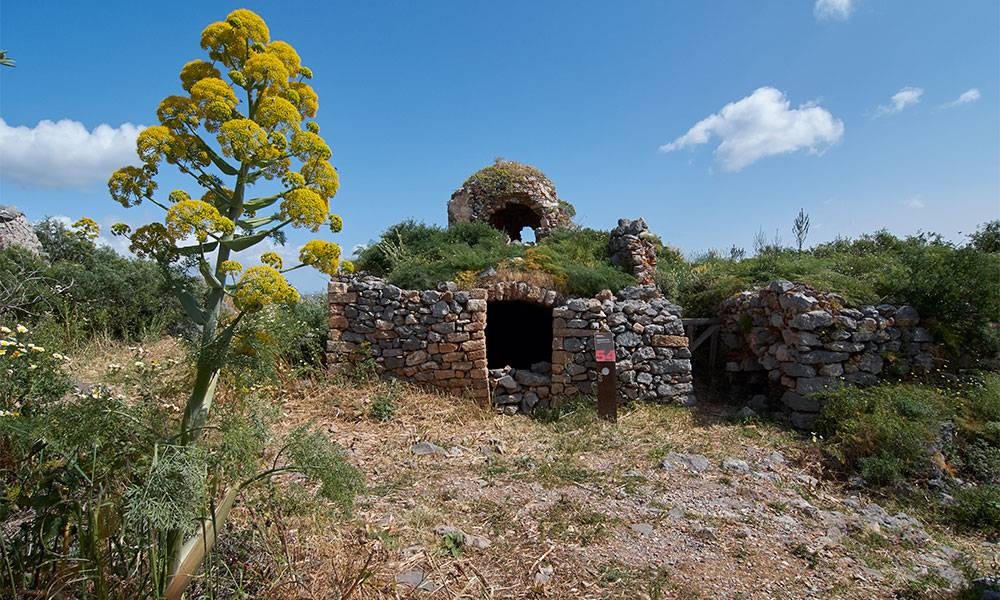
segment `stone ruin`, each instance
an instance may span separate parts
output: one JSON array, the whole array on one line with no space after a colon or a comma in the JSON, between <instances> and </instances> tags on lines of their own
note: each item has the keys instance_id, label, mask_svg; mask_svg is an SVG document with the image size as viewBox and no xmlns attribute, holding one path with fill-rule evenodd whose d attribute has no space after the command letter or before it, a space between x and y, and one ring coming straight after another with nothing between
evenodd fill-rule
<instances>
[{"instance_id":1,"label":"stone ruin","mask_svg":"<svg viewBox=\"0 0 1000 600\"><path fill-rule=\"evenodd\" d=\"M919 315L913 307L884 304L849 307L843 297L833 293L821 293L806 285L777 280L760 289L744 292L726 300L720 308L721 338L726 357L725 371L745 376L763 375L771 389L779 391L781 407L788 412L790 421L797 427L806 428L812 425L821 409L820 400L812 394L847 384L873 385L886 375L899 377L931 370L935 364L933 337L920 323Z\"/></svg>"},{"instance_id":2,"label":"stone ruin","mask_svg":"<svg viewBox=\"0 0 1000 600\"><path fill-rule=\"evenodd\" d=\"M522 241L522 232L525 227L532 229L537 240L542 239L554 229L569 226L572 220L572 208L568 203L559 201L554 184L543 174L535 168L511 161L497 160L495 164L480 170L468 178L460 188L453 193L448 204L448 224L476 222L484 222L506 233L511 241Z\"/></svg>"},{"instance_id":3,"label":"stone ruin","mask_svg":"<svg viewBox=\"0 0 1000 600\"><path fill-rule=\"evenodd\" d=\"M693 399L690 355L678 307L664 300L653 286L628 288L614 295L606 291L593 298L565 298L555 290L548 290L523 282L497 282L486 287L462 291L455 283L443 283L435 290L403 290L378 278L359 275L336 277L329 285L330 331L328 345L328 366L343 370L361 359L371 357L382 374L486 401L508 414L527 413L577 395L596 393L597 364L594 359L594 332L611 330L616 341L619 394L628 399L689 404Z\"/></svg>"},{"instance_id":4,"label":"stone ruin","mask_svg":"<svg viewBox=\"0 0 1000 600\"><path fill-rule=\"evenodd\" d=\"M21 211L12 206L0 205L0 249L11 247L21 247L38 254L43 254L43 248L36 235L30 223Z\"/></svg>"},{"instance_id":5,"label":"stone ruin","mask_svg":"<svg viewBox=\"0 0 1000 600\"><path fill-rule=\"evenodd\" d=\"M360 275L335 277L329 285L330 334L327 355L330 368L345 369L360 359L373 358L380 373L490 402L504 413L528 413L577 395L596 393L598 363L594 356L594 333L610 330L616 342L616 370L620 395L629 399L688 404L694 400L690 355L679 308L663 298L654 282L656 247L645 221L622 219L609 237L609 253L614 264L636 275L640 285L614 294L607 290L592 298L572 298L524 281L500 281L483 273L471 290L446 281L433 290L403 290L378 278ZM535 168L510 161L501 160L475 173L452 195L448 205L448 223L484 222L506 233L511 242L520 242L526 226L541 240L554 229L571 226L572 206L559 200L553 183Z\"/></svg>"}]
</instances>

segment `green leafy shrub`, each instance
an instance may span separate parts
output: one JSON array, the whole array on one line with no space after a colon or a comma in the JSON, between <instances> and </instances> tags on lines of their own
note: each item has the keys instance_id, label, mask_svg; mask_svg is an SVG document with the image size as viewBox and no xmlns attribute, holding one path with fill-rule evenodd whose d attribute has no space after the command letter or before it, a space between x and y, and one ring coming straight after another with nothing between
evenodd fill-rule
<instances>
[{"instance_id":1,"label":"green leafy shrub","mask_svg":"<svg viewBox=\"0 0 1000 600\"><path fill-rule=\"evenodd\" d=\"M964 488L957 491L954 496L955 502L951 509L952 516L957 523L986 532L993 537L1000 535L1000 485L981 485Z\"/></svg>"},{"instance_id":2,"label":"green leafy shrub","mask_svg":"<svg viewBox=\"0 0 1000 600\"><path fill-rule=\"evenodd\" d=\"M915 385L885 384L868 388L846 388L826 393L820 428L828 440L829 447L844 464L855 469L870 483L878 485L892 484L905 478L925 476L931 467L929 445L936 437L943 412L941 407L944 400L933 388Z\"/></svg>"},{"instance_id":3,"label":"green leafy shrub","mask_svg":"<svg viewBox=\"0 0 1000 600\"><path fill-rule=\"evenodd\" d=\"M153 262L120 256L110 248L96 246L93 240L53 219L44 219L35 228L49 262L29 252L13 248L0 250L0 280L15 281L29 273L33 275L18 302L0 303L0 322L22 321L33 325L39 336L65 347L76 345L98 334L131 341L160 334L168 327L186 321L182 308L165 282L158 266ZM174 275L179 279L185 279L179 271Z\"/></svg>"},{"instance_id":4,"label":"green leafy shrub","mask_svg":"<svg viewBox=\"0 0 1000 600\"><path fill-rule=\"evenodd\" d=\"M857 471L870 483L884 485L908 478L921 478L930 472L932 444L939 438L943 422L954 423L954 435L948 447L941 448L952 467L961 470L964 477L988 483L1000 475L1000 374L989 373L946 385L887 383L867 388L850 387L821 394L823 408L819 429L824 435L828 449L847 467Z\"/></svg>"},{"instance_id":5,"label":"green leafy shrub","mask_svg":"<svg viewBox=\"0 0 1000 600\"><path fill-rule=\"evenodd\" d=\"M186 386L174 386L169 371L177 362L155 364L138 361L118 376L117 392L98 385L70 395L64 359L31 342L31 332L20 328L4 334L0 367L8 376L0 381L0 522L18 524L4 535L5 576L0 584L0 593L18 597L74 574L66 592L74 598L157 597L162 593L159 570L167 559L172 535L195 534L204 516L218 509L217 494L232 500L255 484L269 481L272 475L289 472L300 473L319 483L318 494L342 510L349 510L361 484L360 473L346 461L343 451L316 429L300 427L278 442L279 452L268 454L275 408L246 389L217 406L218 419L198 445L177 445L174 434L180 415L174 399Z\"/></svg>"},{"instance_id":6,"label":"green leafy shrub","mask_svg":"<svg viewBox=\"0 0 1000 600\"><path fill-rule=\"evenodd\" d=\"M669 252L661 252L656 280L669 296L678 300L688 316L712 316L722 300L738 292L778 279L804 282L820 290L842 294L852 305L884 302L913 304L918 310L924 322L948 348L953 357L966 359L996 355L1000 350L1000 337L994 324L1000 321L1000 287L996 284L1000 266L1000 253L991 251L993 236L1000 226L990 223L973 235L970 245L959 247L932 233L899 238L883 230L853 239L843 238L800 252L775 246L765 248L752 258L725 258L713 252L687 263L670 260Z\"/></svg>"},{"instance_id":7,"label":"green leafy shrub","mask_svg":"<svg viewBox=\"0 0 1000 600\"><path fill-rule=\"evenodd\" d=\"M389 380L380 386L372 398L372 402L369 413L370 417L375 421L386 422L393 419L399 407L400 388L401 384L394 380Z\"/></svg>"}]
</instances>

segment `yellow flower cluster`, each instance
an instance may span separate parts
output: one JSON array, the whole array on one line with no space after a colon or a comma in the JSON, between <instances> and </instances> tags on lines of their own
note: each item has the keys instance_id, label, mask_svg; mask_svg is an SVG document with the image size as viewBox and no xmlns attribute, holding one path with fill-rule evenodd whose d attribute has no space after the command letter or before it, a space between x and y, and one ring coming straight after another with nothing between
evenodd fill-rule
<instances>
[{"instance_id":1,"label":"yellow flower cluster","mask_svg":"<svg viewBox=\"0 0 1000 600\"><path fill-rule=\"evenodd\" d=\"M314 159L304 162L300 170L306 184L325 198L330 198L334 196L339 188L339 176L336 170L325 160Z\"/></svg>"},{"instance_id":2,"label":"yellow flower cluster","mask_svg":"<svg viewBox=\"0 0 1000 600\"><path fill-rule=\"evenodd\" d=\"M271 304L295 304L299 299L299 294L274 267L263 265L248 268L236 285L233 295L234 302L239 310L251 312L257 311Z\"/></svg>"},{"instance_id":3,"label":"yellow flower cluster","mask_svg":"<svg viewBox=\"0 0 1000 600\"><path fill-rule=\"evenodd\" d=\"M231 68L241 66L246 59L248 48L269 43L269 30L263 19L251 11L244 9L238 9L229 14L225 22L215 22L206 27L201 36L201 46L208 51L209 57L226 65Z\"/></svg>"},{"instance_id":4,"label":"yellow flower cluster","mask_svg":"<svg viewBox=\"0 0 1000 600\"><path fill-rule=\"evenodd\" d=\"M341 233L343 226L343 220L341 216L337 214L331 214L329 218L329 225L331 233Z\"/></svg>"},{"instance_id":5,"label":"yellow flower cluster","mask_svg":"<svg viewBox=\"0 0 1000 600\"><path fill-rule=\"evenodd\" d=\"M356 269L354 262L349 260L341 260L340 268L344 273L351 274L355 273Z\"/></svg>"},{"instance_id":6,"label":"yellow flower cluster","mask_svg":"<svg viewBox=\"0 0 1000 600\"><path fill-rule=\"evenodd\" d=\"M290 74L280 57L270 53L258 53L251 56L247 59L242 73L247 78L247 83L258 88L265 88L273 85L279 89L287 85Z\"/></svg>"},{"instance_id":7,"label":"yellow flower cluster","mask_svg":"<svg viewBox=\"0 0 1000 600\"><path fill-rule=\"evenodd\" d=\"M260 259L263 264L267 265L279 270L283 267L283 260L279 254L275 252L271 251L263 254Z\"/></svg>"},{"instance_id":8,"label":"yellow flower cluster","mask_svg":"<svg viewBox=\"0 0 1000 600\"><path fill-rule=\"evenodd\" d=\"M327 201L310 188L297 188L286 193L281 204L281 213L283 218L291 220L293 226L308 228L315 231L326 221L329 208Z\"/></svg>"},{"instance_id":9,"label":"yellow flower cluster","mask_svg":"<svg viewBox=\"0 0 1000 600\"><path fill-rule=\"evenodd\" d=\"M191 199L190 195L186 191L177 189L170 192L168 198L171 203L176 203L187 200Z\"/></svg>"},{"instance_id":10,"label":"yellow flower cluster","mask_svg":"<svg viewBox=\"0 0 1000 600\"><path fill-rule=\"evenodd\" d=\"M194 84L206 78L220 78L220 71L213 65L205 61L198 59L186 63L182 68L180 74L183 89L190 92Z\"/></svg>"},{"instance_id":11,"label":"yellow flower cluster","mask_svg":"<svg viewBox=\"0 0 1000 600\"><path fill-rule=\"evenodd\" d=\"M279 96L267 95L260 100L255 116L255 121L268 131L283 131L291 133L298 130L301 116L296 108L287 100Z\"/></svg>"},{"instance_id":12,"label":"yellow flower cluster","mask_svg":"<svg viewBox=\"0 0 1000 600\"><path fill-rule=\"evenodd\" d=\"M220 267L221 271L225 274L239 273L243 271L243 267L238 261L234 260L226 260L221 263Z\"/></svg>"},{"instance_id":13,"label":"yellow flower cluster","mask_svg":"<svg viewBox=\"0 0 1000 600\"><path fill-rule=\"evenodd\" d=\"M100 232L100 228L96 221L88 217L83 217L72 224L72 228L82 237L86 239L93 240L99 236Z\"/></svg>"},{"instance_id":14,"label":"yellow flower cluster","mask_svg":"<svg viewBox=\"0 0 1000 600\"><path fill-rule=\"evenodd\" d=\"M163 223L150 223L137 229L130 237L130 251L138 256L153 258L164 256L174 247L174 242Z\"/></svg>"},{"instance_id":15,"label":"yellow flower cluster","mask_svg":"<svg viewBox=\"0 0 1000 600\"><path fill-rule=\"evenodd\" d=\"M219 128L218 140L223 153L240 161L265 161L276 156L278 152L271 144L265 131L255 122L249 119L235 119L225 123Z\"/></svg>"},{"instance_id":16,"label":"yellow flower cluster","mask_svg":"<svg viewBox=\"0 0 1000 600\"><path fill-rule=\"evenodd\" d=\"M309 131L298 131L293 136L291 142L291 154L304 161L312 159L327 160L331 157L332 153L329 147L323 139L318 135Z\"/></svg>"},{"instance_id":17,"label":"yellow flower cluster","mask_svg":"<svg viewBox=\"0 0 1000 600\"><path fill-rule=\"evenodd\" d=\"M274 55L282 62L289 74L294 75L299 74L301 67L301 60L296 50L289 43L282 41L272 41L266 48L267 53Z\"/></svg>"},{"instance_id":18,"label":"yellow flower cluster","mask_svg":"<svg viewBox=\"0 0 1000 600\"><path fill-rule=\"evenodd\" d=\"M137 147L137 152L141 160L148 165L155 165L161 161L164 155L170 152L170 144L173 139L169 129L165 126L159 125L145 128L137 137L136 143Z\"/></svg>"},{"instance_id":19,"label":"yellow flower cluster","mask_svg":"<svg viewBox=\"0 0 1000 600\"><path fill-rule=\"evenodd\" d=\"M29 358L47 353L46 349L22 338L25 334L29 334L29 329L22 324L18 324L14 329L4 326L0 326L0 356L12 360L24 357ZM54 359L68 362L69 358L59 353L49 353ZM29 362L27 370L35 370L39 365Z\"/></svg>"},{"instance_id":20,"label":"yellow flower cluster","mask_svg":"<svg viewBox=\"0 0 1000 600\"><path fill-rule=\"evenodd\" d=\"M193 233L200 243L204 243L210 234L215 234L225 236L233 233L235 224L229 219L221 215L216 207L206 202L198 200L185 200L175 204L168 209L166 219L167 232L170 238L177 241Z\"/></svg>"},{"instance_id":21,"label":"yellow flower cluster","mask_svg":"<svg viewBox=\"0 0 1000 600\"><path fill-rule=\"evenodd\" d=\"M233 116L234 110L239 101L230 85L220 78L208 77L201 80L194 84L190 90L191 98L198 108L200 114L205 120L205 127L210 131L215 131L220 124Z\"/></svg>"},{"instance_id":22,"label":"yellow flower cluster","mask_svg":"<svg viewBox=\"0 0 1000 600\"><path fill-rule=\"evenodd\" d=\"M331 275L335 274L338 268L341 249L338 244L324 240L311 240L304 245L300 251L299 258L302 263L313 267L324 273Z\"/></svg>"},{"instance_id":23,"label":"yellow flower cluster","mask_svg":"<svg viewBox=\"0 0 1000 600\"><path fill-rule=\"evenodd\" d=\"M157 116L160 123L174 132L183 131L185 126L198 127L201 120L198 104L189 97L172 95L163 99L157 107Z\"/></svg>"},{"instance_id":24,"label":"yellow flower cluster","mask_svg":"<svg viewBox=\"0 0 1000 600\"><path fill-rule=\"evenodd\" d=\"M285 94L288 99L297 107L304 117L315 117L318 109L318 96L309 84L302 82L293 82L288 85L288 89Z\"/></svg>"},{"instance_id":25,"label":"yellow flower cluster","mask_svg":"<svg viewBox=\"0 0 1000 600\"><path fill-rule=\"evenodd\" d=\"M109 192L113 199L127 208L138 205L145 199L151 197L156 188L156 184L152 179L152 175L148 170L133 166L125 166L114 172L108 182Z\"/></svg>"}]
</instances>

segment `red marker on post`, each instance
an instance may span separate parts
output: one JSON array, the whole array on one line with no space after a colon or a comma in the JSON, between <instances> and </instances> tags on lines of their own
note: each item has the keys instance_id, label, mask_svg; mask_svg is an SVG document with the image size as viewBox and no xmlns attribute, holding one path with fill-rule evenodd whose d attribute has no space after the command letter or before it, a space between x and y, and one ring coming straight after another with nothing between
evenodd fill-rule
<instances>
[{"instance_id":1,"label":"red marker on post","mask_svg":"<svg viewBox=\"0 0 1000 600\"><path fill-rule=\"evenodd\" d=\"M598 402L598 417L615 422L617 417L616 355L613 334L609 331L597 331L594 336L595 346L595 358L598 370L598 384L597 388Z\"/></svg>"}]
</instances>

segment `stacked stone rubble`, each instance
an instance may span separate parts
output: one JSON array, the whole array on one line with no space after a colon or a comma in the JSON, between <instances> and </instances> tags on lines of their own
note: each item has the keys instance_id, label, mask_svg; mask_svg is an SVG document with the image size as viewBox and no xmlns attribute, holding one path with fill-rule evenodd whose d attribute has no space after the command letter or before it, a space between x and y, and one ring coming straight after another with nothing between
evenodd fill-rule
<instances>
[{"instance_id":1,"label":"stacked stone rubble","mask_svg":"<svg viewBox=\"0 0 1000 600\"><path fill-rule=\"evenodd\" d=\"M689 403L693 400L690 355L678 308L662 297L653 286L629 288L615 296L606 291L591 299L564 298L556 292L523 282L500 282L485 288L463 291L448 283L433 291L405 291L374 277L341 277L329 284L330 338L327 363L336 369L372 355L380 372L421 384L467 393L479 399L491 398L494 405L507 413L528 412L569 397L596 392L597 370L604 365L594 361L594 333L611 330L616 341L618 388L623 398L648 401ZM485 330L488 300L522 300L553 307L552 359L521 370L503 366L487 371Z\"/></svg>"},{"instance_id":2,"label":"stacked stone rubble","mask_svg":"<svg viewBox=\"0 0 1000 600\"><path fill-rule=\"evenodd\" d=\"M636 277L639 285L647 285L655 283L655 276L657 263L656 248L650 239L651 235L644 219L640 218L635 220L619 219L618 224L610 233L609 248L612 263L626 269Z\"/></svg>"},{"instance_id":3,"label":"stacked stone rubble","mask_svg":"<svg viewBox=\"0 0 1000 600\"><path fill-rule=\"evenodd\" d=\"M781 402L791 413L792 422L800 426L809 426L821 408L813 393L838 387L844 384L869 385L877 383L882 375L900 376L929 369L934 365L932 336L928 330L919 326L919 315L913 307L888 305L847 307L844 298L836 294L819 292L805 285L782 281L775 281L760 289L744 292L725 300L720 310L721 338L727 357L726 370L732 372L762 372L776 389L782 390Z\"/></svg>"},{"instance_id":4,"label":"stacked stone rubble","mask_svg":"<svg viewBox=\"0 0 1000 600\"><path fill-rule=\"evenodd\" d=\"M489 370L489 387L491 391L493 404L507 414L523 413L528 414L538 407L544 408L550 406L552 363L542 361L531 365L529 369L516 369L509 366Z\"/></svg>"}]
</instances>

